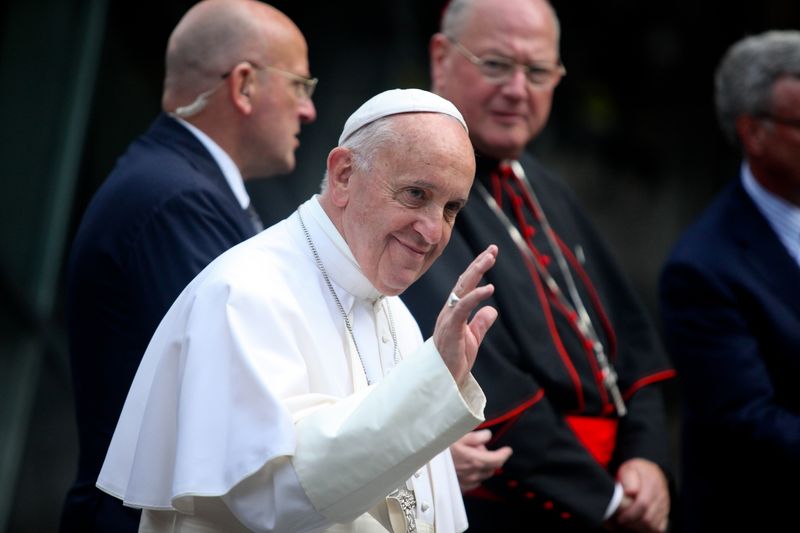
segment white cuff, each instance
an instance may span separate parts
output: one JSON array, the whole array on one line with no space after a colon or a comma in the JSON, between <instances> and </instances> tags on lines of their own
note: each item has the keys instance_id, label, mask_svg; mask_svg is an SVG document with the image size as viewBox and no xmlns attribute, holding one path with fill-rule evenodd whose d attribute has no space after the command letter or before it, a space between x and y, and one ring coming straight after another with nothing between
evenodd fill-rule
<instances>
[{"instance_id":1,"label":"white cuff","mask_svg":"<svg viewBox=\"0 0 800 533\"><path fill-rule=\"evenodd\" d=\"M604 516L604 520L608 520L617 510L622 500L624 494L622 485L618 481L615 484L614 492L611 499Z\"/></svg>"}]
</instances>

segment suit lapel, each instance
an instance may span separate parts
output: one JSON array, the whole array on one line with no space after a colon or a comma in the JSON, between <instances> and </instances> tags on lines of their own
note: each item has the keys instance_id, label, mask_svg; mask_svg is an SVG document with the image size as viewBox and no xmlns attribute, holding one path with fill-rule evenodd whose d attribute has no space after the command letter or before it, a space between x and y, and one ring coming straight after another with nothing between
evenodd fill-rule
<instances>
[{"instance_id":1,"label":"suit lapel","mask_svg":"<svg viewBox=\"0 0 800 533\"><path fill-rule=\"evenodd\" d=\"M734 231L742 253L743 262L771 287L792 308L800 310L800 268L788 252L768 222L745 191L741 184L737 182L733 192Z\"/></svg>"},{"instance_id":2,"label":"suit lapel","mask_svg":"<svg viewBox=\"0 0 800 533\"><path fill-rule=\"evenodd\" d=\"M198 172L198 176L206 179L212 183L238 206L238 201L229 186L219 166L203 144L188 130L177 121L163 112L156 120L147 134L163 144L170 147L179 152Z\"/></svg>"},{"instance_id":3,"label":"suit lapel","mask_svg":"<svg viewBox=\"0 0 800 533\"><path fill-rule=\"evenodd\" d=\"M178 152L181 156L195 171L193 179L202 180L219 191L226 199L228 204L228 213L235 218L237 224L243 236L242 240L256 234L256 227L251 217L246 210L242 209L239 202L228 183L221 169L210 153L200 141L185 127L165 113L161 113L156 119L144 137Z\"/></svg>"}]
</instances>

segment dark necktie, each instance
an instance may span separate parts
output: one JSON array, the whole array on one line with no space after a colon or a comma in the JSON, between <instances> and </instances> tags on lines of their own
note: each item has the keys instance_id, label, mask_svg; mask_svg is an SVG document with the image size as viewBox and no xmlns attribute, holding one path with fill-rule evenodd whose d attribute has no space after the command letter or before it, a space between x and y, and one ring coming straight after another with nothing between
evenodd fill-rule
<instances>
[{"instance_id":1,"label":"dark necktie","mask_svg":"<svg viewBox=\"0 0 800 533\"><path fill-rule=\"evenodd\" d=\"M247 214L251 221L257 233L262 231L264 228L263 223L260 217L253 206L252 201L246 209Z\"/></svg>"}]
</instances>

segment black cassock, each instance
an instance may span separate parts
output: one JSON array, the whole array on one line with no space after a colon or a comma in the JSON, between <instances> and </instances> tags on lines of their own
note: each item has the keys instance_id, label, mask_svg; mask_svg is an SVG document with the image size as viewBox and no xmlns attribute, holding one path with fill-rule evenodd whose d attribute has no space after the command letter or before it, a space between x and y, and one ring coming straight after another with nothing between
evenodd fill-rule
<instances>
[{"instance_id":1,"label":"black cassock","mask_svg":"<svg viewBox=\"0 0 800 533\"><path fill-rule=\"evenodd\" d=\"M440 259L402 297L418 321L424 335L431 335L438 312L458 277L475 256L493 242L500 247L497 262L484 278L496 288L490 303L500 312L482 345L473 372L488 398L485 426L494 432L489 448L511 446L514 452L502 471L465 496L471 531L525 531L588 530L599 528L614 490L616 468L625 460L636 457L652 460L667 471L670 457L662 393L658 384L674 375L647 314L603 242L566 187L529 155L520 160L531 186L558 240L549 241L518 180L498 171L498 162L478 156L477 176L467 206L459 213L450 242ZM614 370L628 411L624 418L617 417L591 346L577 329L571 312L548 291L544 278L518 248L498 214L493 211L479 191L479 186L501 202L502 211L529 243L538 261L566 294L566 281L550 242L560 247L573 281ZM587 446L596 448L594 456Z\"/></svg>"}]
</instances>

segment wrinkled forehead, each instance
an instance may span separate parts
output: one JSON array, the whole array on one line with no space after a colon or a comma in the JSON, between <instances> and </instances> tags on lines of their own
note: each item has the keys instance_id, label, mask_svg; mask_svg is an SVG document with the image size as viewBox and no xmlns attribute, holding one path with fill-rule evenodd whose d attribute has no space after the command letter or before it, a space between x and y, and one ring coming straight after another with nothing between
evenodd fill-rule
<instances>
[{"instance_id":1,"label":"wrinkled forehead","mask_svg":"<svg viewBox=\"0 0 800 533\"><path fill-rule=\"evenodd\" d=\"M431 113L409 114L401 119L406 125L406 144L402 147L394 147L400 157L411 159L417 163L416 175L431 181L433 185L437 185L450 196L467 196L475 173L475 160L474 151L468 134L459 121L447 115Z\"/></svg>"},{"instance_id":2,"label":"wrinkled forehead","mask_svg":"<svg viewBox=\"0 0 800 533\"><path fill-rule=\"evenodd\" d=\"M405 141L404 147L389 147L396 150L407 150L419 156L432 155L438 154L474 160L473 149L466 129L460 121L449 115L438 113L408 113L394 116L396 130Z\"/></svg>"}]
</instances>

